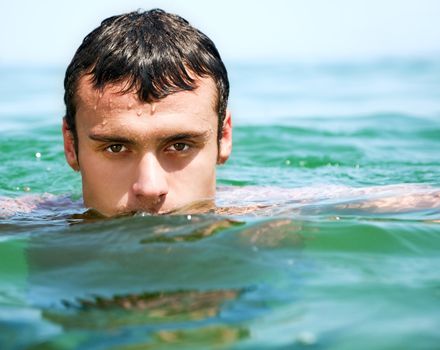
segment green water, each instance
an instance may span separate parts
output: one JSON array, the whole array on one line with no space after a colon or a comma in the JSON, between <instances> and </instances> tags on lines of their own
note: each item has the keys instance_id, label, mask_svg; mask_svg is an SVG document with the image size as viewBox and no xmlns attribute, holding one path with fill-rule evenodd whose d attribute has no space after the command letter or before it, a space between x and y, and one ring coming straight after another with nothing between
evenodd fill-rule
<instances>
[{"instance_id":1,"label":"green water","mask_svg":"<svg viewBox=\"0 0 440 350\"><path fill-rule=\"evenodd\" d=\"M336 64L231 65L231 107L235 120L233 157L218 170L218 203L220 207L261 206L256 211L241 215L235 211L188 216L137 216L102 220L82 215L80 179L64 162L59 123L62 112L62 68L1 67L0 72L0 197L31 202L45 197L32 211L0 216L0 349L332 349L437 349L440 343L440 192L440 65L434 60L403 60Z\"/></svg>"}]
</instances>

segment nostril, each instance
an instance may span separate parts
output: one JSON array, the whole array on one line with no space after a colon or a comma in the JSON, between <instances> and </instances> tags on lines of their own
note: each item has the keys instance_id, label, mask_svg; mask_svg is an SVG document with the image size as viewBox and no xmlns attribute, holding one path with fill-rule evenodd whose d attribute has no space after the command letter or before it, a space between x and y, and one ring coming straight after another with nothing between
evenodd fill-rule
<instances>
[{"instance_id":1,"label":"nostril","mask_svg":"<svg viewBox=\"0 0 440 350\"><path fill-rule=\"evenodd\" d=\"M153 205L157 205L164 201L165 197L165 194L160 194L160 195L155 198L156 199L151 200L151 202Z\"/></svg>"},{"instance_id":2,"label":"nostril","mask_svg":"<svg viewBox=\"0 0 440 350\"><path fill-rule=\"evenodd\" d=\"M165 198L168 193L168 189L165 184L161 186L158 184L152 184L152 183L137 181L139 182L134 183L132 187L133 193L138 199L144 198L143 199L148 201L153 204L162 202Z\"/></svg>"},{"instance_id":3,"label":"nostril","mask_svg":"<svg viewBox=\"0 0 440 350\"><path fill-rule=\"evenodd\" d=\"M164 204L166 199L166 193L161 194L157 195L150 195L152 194L147 195L144 193L136 193L131 205L134 211L143 211L153 213L157 213Z\"/></svg>"}]
</instances>

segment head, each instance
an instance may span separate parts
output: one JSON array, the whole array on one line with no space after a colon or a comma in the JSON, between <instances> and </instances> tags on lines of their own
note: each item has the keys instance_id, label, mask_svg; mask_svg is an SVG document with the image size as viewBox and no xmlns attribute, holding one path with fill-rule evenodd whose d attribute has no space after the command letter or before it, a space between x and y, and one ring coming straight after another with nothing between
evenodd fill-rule
<instances>
[{"instance_id":1,"label":"head","mask_svg":"<svg viewBox=\"0 0 440 350\"><path fill-rule=\"evenodd\" d=\"M229 84L226 69L215 46L211 40L181 17L157 9L145 12L134 12L109 18L87 36L75 54L66 72L65 81L65 95L66 113L63 123L64 147L67 161L71 167L81 173L85 205L107 215L136 211L146 211L154 213L168 212L193 203L212 199L215 194L215 167L228 159L232 145L231 117L227 107Z\"/></svg>"}]
</instances>

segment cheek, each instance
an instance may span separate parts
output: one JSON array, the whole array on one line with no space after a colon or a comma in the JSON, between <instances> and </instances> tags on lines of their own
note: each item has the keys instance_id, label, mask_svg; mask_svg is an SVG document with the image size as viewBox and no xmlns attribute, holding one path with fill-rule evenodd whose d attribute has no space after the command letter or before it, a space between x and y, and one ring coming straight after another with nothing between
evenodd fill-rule
<instances>
[{"instance_id":1,"label":"cheek","mask_svg":"<svg viewBox=\"0 0 440 350\"><path fill-rule=\"evenodd\" d=\"M210 147L210 149L205 149L198 153L198 155L184 168L176 172L169 173L168 175L170 188L171 186L176 193L185 194L191 194L194 196L202 194L204 195L211 194L215 187L217 153L216 144L214 147Z\"/></svg>"},{"instance_id":2,"label":"cheek","mask_svg":"<svg viewBox=\"0 0 440 350\"><path fill-rule=\"evenodd\" d=\"M84 190L93 193L98 193L105 192L106 197L110 198L116 195L120 195L120 192L127 191L130 179L129 172L129 167L114 162L110 162L95 153L91 153L83 152L79 158L81 175L82 175Z\"/></svg>"},{"instance_id":3,"label":"cheek","mask_svg":"<svg viewBox=\"0 0 440 350\"><path fill-rule=\"evenodd\" d=\"M108 163L98 159L83 157L83 161L81 164L82 188L84 204L88 207L94 208L105 215L115 215L119 210L124 208L129 198L130 184L130 178L126 171L125 167L117 166Z\"/></svg>"}]
</instances>

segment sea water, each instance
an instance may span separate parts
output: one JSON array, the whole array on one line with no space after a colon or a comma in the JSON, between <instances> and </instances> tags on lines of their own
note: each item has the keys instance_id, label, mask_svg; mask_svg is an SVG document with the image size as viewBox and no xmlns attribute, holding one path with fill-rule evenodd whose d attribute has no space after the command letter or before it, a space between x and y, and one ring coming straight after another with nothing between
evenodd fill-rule
<instances>
[{"instance_id":1,"label":"sea water","mask_svg":"<svg viewBox=\"0 0 440 350\"><path fill-rule=\"evenodd\" d=\"M43 197L45 201L31 211L22 210L0 218L0 349L354 349L434 349L440 347L440 60L433 58L349 62L311 63L228 63L231 85L231 108L234 120L234 147L231 159L218 169L218 205L225 210L197 215L149 216L143 215L110 219L82 214L80 178L64 162L60 125L63 114L63 67L0 66L0 197L29 203ZM257 208L249 211L227 210L242 207Z\"/></svg>"}]
</instances>

